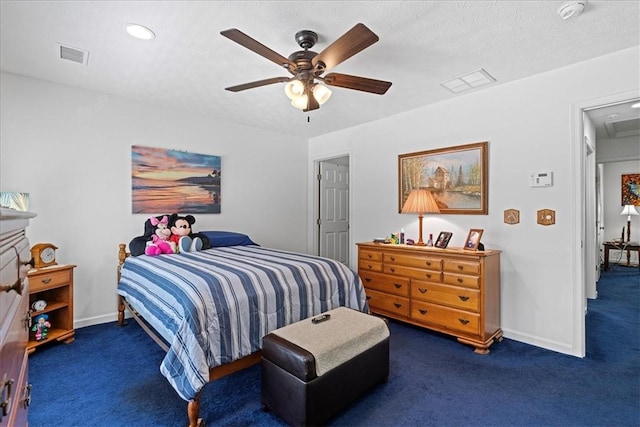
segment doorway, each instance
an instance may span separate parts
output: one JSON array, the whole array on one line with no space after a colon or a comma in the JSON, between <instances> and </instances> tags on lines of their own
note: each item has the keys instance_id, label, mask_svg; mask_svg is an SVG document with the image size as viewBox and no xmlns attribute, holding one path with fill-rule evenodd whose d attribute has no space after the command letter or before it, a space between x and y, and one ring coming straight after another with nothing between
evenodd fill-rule
<instances>
[{"instance_id":1,"label":"doorway","mask_svg":"<svg viewBox=\"0 0 640 427\"><path fill-rule=\"evenodd\" d=\"M576 265L575 300L575 322L574 334L576 355L585 356L586 341L585 318L588 298L597 298L596 283L599 277L600 269L602 233L604 217L602 203L604 189L602 185L602 166L598 164L596 153L598 148L605 149L604 144L614 143L604 139L598 140L599 130L606 124L602 119L612 107L638 102L638 93L630 93L615 95L576 106L575 112L578 125L576 129L575 147L577 156L578 173L574 188L578 196L576 206L578 222L576 226L576 236L580 236L580 241L576 242L580 252L576 258L580 263Z\"/></svg>"},{"instance_id":2,"label":"doorway","mask_svg":"<svg viewBox=\"0 0 640 427\"><path fill-rule=\"evenodd\" d=\"M350 253L349 212L349 156L341 156L335 158L325 159L317 162L317 212L316 229L317 251L318 255L336 260L348 266Z\"/></svg>"}]
</instances>

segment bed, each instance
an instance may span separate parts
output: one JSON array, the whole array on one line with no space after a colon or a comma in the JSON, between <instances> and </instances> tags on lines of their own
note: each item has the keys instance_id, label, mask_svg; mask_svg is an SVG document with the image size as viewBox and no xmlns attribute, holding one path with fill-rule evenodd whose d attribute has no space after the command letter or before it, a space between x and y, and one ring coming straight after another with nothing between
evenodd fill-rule
<instances>
[{"instance_id":1,"label":"bed","mask_svg":"<svg viewBox=\"0 0 640 427\"><path fill-rule=\"evenodd\" d=\"M120 244L118 274L118 323L124 325L124 312L127 307L140 324L166 352L160 370L181 398L187 401L187 412L190 426L205 425L199 415L199 396L206 383L259 362L262 337L275 329L341 306L350 307L365 312L369 312L364 288L356 273L337 261L325 258L258 246L246 234L227 232L204 232L211 242L212 248L196 252L153 256L128 256L125 244Z\"/></svg>"}]
</instances>

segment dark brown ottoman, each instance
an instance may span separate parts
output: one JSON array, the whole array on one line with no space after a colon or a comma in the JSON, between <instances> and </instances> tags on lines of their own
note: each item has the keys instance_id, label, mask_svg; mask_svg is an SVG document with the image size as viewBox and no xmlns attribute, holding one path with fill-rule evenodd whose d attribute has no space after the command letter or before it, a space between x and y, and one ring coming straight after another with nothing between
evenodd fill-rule
<instances>
[{"instance_id":1,"label":"dark brown ottoman","mask_svg":"<svg viewBox=\"0 0 640 427\"><path fill-rule=\"evenodd\" d=\"M386 381L389 374L389 331L385 320L349 308L341 307L325 313L330 316L326 320L315 323L319 316L301 321L272 332L263 338L262 369L262 404L289 424L295 426L315 426L324 424L378 383Z\"/></svg>"}]
</instances>

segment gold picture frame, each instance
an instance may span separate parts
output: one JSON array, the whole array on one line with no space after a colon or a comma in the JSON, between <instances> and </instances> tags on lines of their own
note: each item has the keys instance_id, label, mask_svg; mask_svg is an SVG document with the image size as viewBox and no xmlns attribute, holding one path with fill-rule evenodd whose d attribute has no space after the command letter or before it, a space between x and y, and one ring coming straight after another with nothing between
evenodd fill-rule
<instances>
[{"instance_id":1,"label":"gold picture frame","mask_svg":"<svg viewBox=\"0 0 640 427\"><path fill-rule=\"evenodd\" d=\"M465 241L464 248L466 250L477 250L480 243L481 237L483 233L483 229L470 229L469 233Z\"/></svg>"},{"instance_id":2,"label":"gold picture frame","mask_svg":"<svg viewBox=\"0 0 640 427\"><path fill-rule=\"evenodd\" d=\"M398 212L400 212L411 190L418 188L426 188L431 191L438 205L441 214L475 214L484 215L488 214L488 141L398 155Z\"/></svg>"}]
</instances>

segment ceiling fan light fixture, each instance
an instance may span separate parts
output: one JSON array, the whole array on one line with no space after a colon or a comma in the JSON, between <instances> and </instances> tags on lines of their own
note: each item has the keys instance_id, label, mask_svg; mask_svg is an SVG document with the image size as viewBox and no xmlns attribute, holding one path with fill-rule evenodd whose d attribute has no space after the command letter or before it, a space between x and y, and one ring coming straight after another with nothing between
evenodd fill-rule
<instances>
[{"instance_id":1,"label":"ceiling fan light fixture","mask_svg":"<svg viewBox=\"0 0 640 427\"><path fill-rule=\"evenodd\" d=\"M313 91L313 95L319 105L322 105L331 97L332 93L330 89L323 85L318 83L314 85Z\"/></svg>"},{"instance_id":2,"label":"ceiling fan light fixture","mask_svg":"<svg viewBox=\"0 0 640 427\"><path fill-rule=\"evenodd\" d=\"M287 82L284 89L286 94L289 99L293 100L299 97L304 94L305 86L301 81L297 79L290 80L292 81Z\"/></svg>"},{"instance_id":3,"label":"ceiling fan light fixture","mask_svg":"<svg viewBox=\"0 0 640 427\"><path fill-rule=\"evenodd\" d=\"M307 108L308 104L308 96L307 94L303 94L300 96L296 97L292 99L291 104L293 106L298 109L303 110Z\"/></svg>"}]
</instances>

